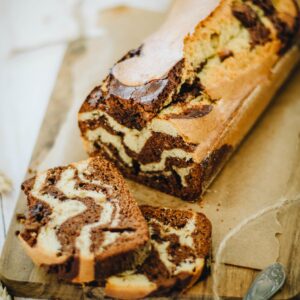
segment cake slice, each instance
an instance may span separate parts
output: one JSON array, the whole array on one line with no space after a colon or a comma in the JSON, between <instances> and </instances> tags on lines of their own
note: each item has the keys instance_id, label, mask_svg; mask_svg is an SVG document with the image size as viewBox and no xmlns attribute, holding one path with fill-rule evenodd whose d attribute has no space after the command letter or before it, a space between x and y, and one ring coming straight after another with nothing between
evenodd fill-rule
<instances>
[{"instance_id":1,"label":"cake slice","mask_svg":"<svg viewBox=\"0 0 300 300\"><path fill-rule=\"evenodd\" d=\"M126 177L186 200L195 200L202 194L261 114L299 59L299 8L295 0L177 0L167 19L160 29L145 40L139 48L129 52L112 67L111 71L101 84L92 91L83 104L79 113L79 124L86 149L91 156L101 153L113 161Z\"/></svg>"},{"instance_id":2,"label":"cake slice","mask_svg":"<svg viewBox=\"0 0 300 300\"><path fill-rule=\"evenodd\" d=\"M19 237L26 252L37 265L42 265L62 279L79 283L95 281L101 281L108 276L119 273L142 263L149 251L149 233L147 224L138 207L128 190L124 180L117 170L107 161L98 157L75 163L62 167L57 167L41 173L23 183L22 188L28 198L28 217L23 220L24 231L20 233Z\"/></svg>"},{"instance_id":3,"label":"cake slice","mask_svg":"<svg viewBox=\"0 0 300 300\"><path fill-rule=\"evenodd\" d=\"M205 261L208 257L210 253L211 239L211 224L203 214L190 211L185 211L163 208L158 208L147 206L142 206L141 210L149 226L152 246L150 254L141 266L137 267L115 276L109 277L106 282L105 289L105 295L120 299L135 299L153 296L170 296L175 295L185 290L193 285L199 278L205 265Z\"/></svg>"}]
</instances>

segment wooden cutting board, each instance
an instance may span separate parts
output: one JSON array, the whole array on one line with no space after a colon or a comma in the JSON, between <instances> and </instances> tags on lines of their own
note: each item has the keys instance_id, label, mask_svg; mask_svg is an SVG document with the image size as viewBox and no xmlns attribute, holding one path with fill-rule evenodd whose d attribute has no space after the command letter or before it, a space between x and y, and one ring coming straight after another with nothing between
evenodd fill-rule
<instances>
[{"instance_id":1,"label":"wooden cutting board","mask_svg":"<svg viewBox=\"0 0 300 300\"><path fill-rule=\"evenodd\" d=\"M20 247L15 232L21 228L13 218L3 250L0 262L0 279L5 284L12 295L25 297L38 298L85 299L101 299L103 296L101 288L69 284L58 282L56 278L35 267ZM51 148L71 105L72 85L71 87L72 64L82 50L82 40L70 44L55 87L34 151L29 171L26 177L33 176L30 170L35 168ZM287 270L287 281L283 289L274 299L300 299L300 282L300 202L295 202L281 210L278 218L283 227L283 231L278 237L280 245L279 261L285 265ZM218 283L215 289L221 298L239 299L243 297L258 272L252 269L238 267L226 265L222 265L218 270ZM213 290L213 275L208 275L203 279L185 295L180 298L216 299ZM163 16L152 12L140 14L139 10L131 10L126 12L126 19L129 12L135 20L134 24L144 24L145 18L147 18L157 25L161 23ZM25 211L25 198L22 194L17 202L16 213L21 213ZM125 8L120 8L113 13L118 14L118 21L114 22L115 29L119 30ZM153 26L148 28L141 26L142 36L154 29ZM144 186L139 188L146 193L152 192ZM132 32L141 37L136 28L132 28ZM116 58L120 57L122 53L115 52ZM91 82L91 87L97 82ZM164 198L164 193L159 195ZM110 19L113 15L107 15ZM114 45L103 45L107 47ZM251 236L248 241L251 243Z\"/></svg>"},{"instance_id":2,"label":"wooden cutting board","mask_svg":"<svg viewBox=\"0 0 300 300\"><path fill-rule=\"evenodd\" d=\"M55 298L72 300L87 299L101 299L103 296L101 288L69 284L58 282L55 276L49 275L42 270L34 266L21 247L15 234L19 226L14 218L9 230L0 261L0 280L7 286L9 293L15 296L37 298ZM300 204L294 204L281 212L279 219L283 226L283 232L279 237L280 245L288 245L288 247L281 247L281 251L288 253L290 255L283 255L289 259L283 262L287 270L287 281L283 290L273 299L300 299L300 246ZM258 272L254 270L226 265L220 268L218 294L224 299L242 299ZM213 277L209 275L202 280L185 295L181 296L182 299L187 298L206 299L214 299L213 286ZM16 212L23 212L25 209L25 199L21 195L16 208Z\"/></svg>"}]
</instances>

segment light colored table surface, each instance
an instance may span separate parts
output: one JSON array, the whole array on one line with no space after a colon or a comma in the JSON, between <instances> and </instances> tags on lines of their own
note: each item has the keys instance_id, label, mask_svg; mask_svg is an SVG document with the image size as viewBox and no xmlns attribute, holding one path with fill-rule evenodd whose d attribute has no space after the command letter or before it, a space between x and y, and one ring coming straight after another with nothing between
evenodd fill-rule
<instances>
[{"instance_id":1,"label":"light colored table surface","mask_svg":"<svg viewBox=\"0 0 300 300\"><path fill-rule=\"evenodd\" d=\"M20 191L19 187L24 177L46 108L68 43L83 36L98 36L106 33L97 24L99 11L107 7L126 4L156 10L163 10L168 7L170 0L65 0L0 0L0 96L0 171L4 172L13 182L13 190L8 194L0 195L0 250L5 240L5 235L14 211L15 204Z\"/></svg>"}]
</instances>

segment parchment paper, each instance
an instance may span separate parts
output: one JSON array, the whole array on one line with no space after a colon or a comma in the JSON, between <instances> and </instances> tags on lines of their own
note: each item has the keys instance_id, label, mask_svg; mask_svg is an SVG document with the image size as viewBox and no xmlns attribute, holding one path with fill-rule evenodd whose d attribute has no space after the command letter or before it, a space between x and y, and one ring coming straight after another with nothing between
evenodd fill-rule
<instances>
[{"instance_id":1,"label":"parchment paper","mask_svg":"<svg viewBox=\"0 0 300 300\"><path fill-rule=\"evenodd\" d=\"M275 262L279 254L279 243L276 235L282 231L281 226L277 219L277 209L261 216L248 224L230 238L228 236L240 223L267 208L276 205L288 197L293 198L300 192L299 181L293 181L293 193L288 193L287 183L299 162L298 144L300 128L300 69L298 68L291 77L271 105L227 164L201 201L191 204L129 181L130 189L139 203L146 203L184 209L192 209L203 212L208 216L213 225L213 253L215 254L221 241L227 236L227 242L224 249L221 261L225 263L259 269L263 268L271 263ZM77 125L77 112L84 99L92 88L100 82L114 62L118 59L128 50L138 46L142 39L161 24L163 18L162 14L130 8L119 7L103 13L99 19L99 26L104 26L106 33L102 38L77 41L69 46L80 49L77 56L69 61L67 56L61 68L70 68L72 74L59 79L58 85L62 90L66 84L73 86L70 93L73 103L59 132L54 145L48 155L38 167L40 170L82 159L86 157L81 144L79 131Z\"/></svg>"}]
</instances>

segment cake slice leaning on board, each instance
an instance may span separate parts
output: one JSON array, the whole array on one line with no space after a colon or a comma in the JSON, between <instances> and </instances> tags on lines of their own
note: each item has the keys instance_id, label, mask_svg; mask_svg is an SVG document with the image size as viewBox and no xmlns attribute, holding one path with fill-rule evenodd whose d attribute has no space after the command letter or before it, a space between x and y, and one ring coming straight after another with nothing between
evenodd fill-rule
<instances>
[{"instance_id":1,"label":"cake slice leaning on board","mask_svg":"<svg viewBox=\"0 0 300 300\"><path fill-rule=\"evenodd\" d=\"M27 196L28 216L22 219L24 229L19 235L22 245L29 256L37 265L47 268L49 272L57 274L58 278L77 283L96 281L102 282L105 278L141 264L147 256L150 250L148 226L140 210L128 190L124 180L117 170L107 161L98 157L64 166L53 168L41 173L23 183L22 188Z\"/></svg>"},{"instance_id":2,"label":"cake slice leaning on board","mask_svg":"<svg viewBox=\"0 0 300 300\"><path fill-rule=\"evenodd\" d=\"M138 207L128 191L124 180L111 163L98 157L60 167L53 168L41 173L23 183L22 188L27 196L28 216L20 219L25 229L18 236L25 251L34 263L45 268L59 279L76 283L91 283L102 288L107 296L124 299L135 299L150 296L175 295L191 287L199 278L210 256L211 244L211 225L208 219L201 213L148 206Z\"/></svg>"},{"instance_id":3,"label":"cake slice leaning on board","mask_svg":"<svg viewBox=\"0 0 300 300\"><path fill-rule=\"evenodd\" d=\"M129 52L113 66L110 73L101 84L92 91L83 104L79 113L79 125L86 150L92 156L101 153L114 162L124 175L136 181L186 200L195 200L202 194L240 142L266 107L275 93L287 77L299 59L299 7L295 0L219 0L184 0L177 0L167 19L160 29L145 40L140 47Z\"/></svg>"},{"instance_id":4,"label":"cake slice leaning on board","mask_svg":"<svg viewBox=\"0 0 300 300\"><path fill-rule=\"evenodd\" d=\"M120 299L138 299L146 297L169 296L174 296L186 290L197 282L205 267L206 261L210 254L211 242L211 225L209 221L203 214L190 211L184 211L180 210L147 206L140 206L141 210L149 225L152 248L150 254L142 265L115 276L109 277L106 281L104 292L108 296Z\"/></svg>"}]
</instances>

